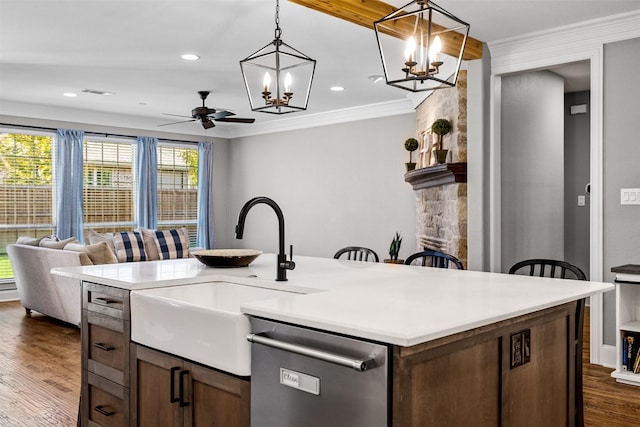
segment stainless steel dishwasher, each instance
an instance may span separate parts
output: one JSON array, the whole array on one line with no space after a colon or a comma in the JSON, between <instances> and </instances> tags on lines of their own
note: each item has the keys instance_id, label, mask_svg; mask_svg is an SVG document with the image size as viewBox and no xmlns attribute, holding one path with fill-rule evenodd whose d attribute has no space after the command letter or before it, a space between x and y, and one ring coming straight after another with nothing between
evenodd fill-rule
<instances>
[{"instance_id":1,"label":"stainless steel dishwasher","mask_svg":"<svg viewBox=\"0 0 640 427\"><path fill-rule=\"evenodd\" d=\"M252 334L246 338L252 343L251 356L251 427L376 427L390 426L389 398L390 394L389 367L389 347L385 345L257 318L251 318Z\"/></svg>"}]
</instances>

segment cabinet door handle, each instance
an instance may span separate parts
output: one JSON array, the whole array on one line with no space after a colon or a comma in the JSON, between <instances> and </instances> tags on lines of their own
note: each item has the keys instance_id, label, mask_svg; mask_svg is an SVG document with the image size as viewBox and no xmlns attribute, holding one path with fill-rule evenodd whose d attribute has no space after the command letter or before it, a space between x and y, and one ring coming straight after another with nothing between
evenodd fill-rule
<instances>
[{"instance_id":1,"label":"cabinet door handle","mask_svg":"<svg viewBox=\"0 0 640 427\"><path fill-rule=\"evenodd\" d=\"M97 297L92 299L92 302L100 304L105 305L116 303L120 302L119 301L112 299L104 297Z\"/></svg>"},{"instance_id":2,"label":"cabinet door handle","mask_svg":"<svg viewBox=\"0 0 640 427\"><path fill-rule=\"evenodd\" d=\"M178 402L179 400L175 395L175 372L179 370L181 368L179 367L172 367L170 370L170 402L173 403Z\"/></svg>"},{"instance_id":3,"label":"cabinet door handle","mask_svg":"<svg viewBox=\"0 0 640 427\"><path fill-rule=\"evenodd\" d=\"M184 407L189 405L189 403L184 400L185 389L184 388L184 380L185 376L189 374L189 370L182 370L179 375L179 387L180 391L179 398L179 405L180 407Z\"/></svg>"},{"instance_id":4,"label":"cabinet door handle","mask_svg":"<svg viewBox=\"0 0 640 427\"><path fill-rule=\"evenodd\" d=\"M108 351L107 352L115 349L115 347L113 347L106 345L103 343L94 343L94 347L95 347L104 351Z\"/></svg>"},{"instance_id":5,"label":"cabinet door handle","mask_svg":"<svg viewBox=\"0 0 640 427\"><path fill-rule=\"evenodd\" d=\"M94 406L94 410L99 413L105 416L111 416L115 414L116 413L112 411L108 411L104 409L104 405L99 405L95 407Z\"/></svg>"}]
</instances>

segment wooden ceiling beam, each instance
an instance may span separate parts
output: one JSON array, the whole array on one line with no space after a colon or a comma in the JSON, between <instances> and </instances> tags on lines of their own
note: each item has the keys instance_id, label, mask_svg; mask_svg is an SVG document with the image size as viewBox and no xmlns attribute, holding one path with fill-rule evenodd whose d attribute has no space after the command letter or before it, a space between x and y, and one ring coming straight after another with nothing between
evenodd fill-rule
<instances>
[{"instance_id":1,"label":"wooden ceiling beam","mask_svg":"<svg viewBox=\"0 0 640 427\"><path fill-rule=\"evenodd\" d=\"M373 30L373 23L393 12L397 8L379 0L289 0L289 1L338 18ZM450 32L442 36L443 46L442 52L451 56L457 57L462 40L461 35ZM463 59L470 60L482 58L482 42L467 36L467 38ZM401 22L396 31L387 33L392 36L405 39L413 32L413 24L407 21L405 25Z\"/></svg>"}]
</instances>

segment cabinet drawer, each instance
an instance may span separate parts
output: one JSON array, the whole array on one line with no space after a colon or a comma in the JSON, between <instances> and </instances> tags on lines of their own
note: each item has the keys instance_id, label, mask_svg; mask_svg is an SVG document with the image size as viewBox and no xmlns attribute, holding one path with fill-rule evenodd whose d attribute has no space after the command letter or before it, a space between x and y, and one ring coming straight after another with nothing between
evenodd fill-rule
<instances>
[{"instance_id":1,"label":"cabinet drawer","mask_svg":"<svg viewBox=\"0 0 640 427\"><path fill-rule=\"evenodd\" d=\"M125 351L125 342L123 333L114 331L101 326L89 323L88 325L89 343L89 359L107 366L111 367L120 371L124 371L127 366L128 360L128 351Z\"/></svg>"},{"instance_id":2,"label":"cabinet drawer","mask_svg":"<svg viewBox=\"0 0 640 427\"><path fill-rule=\"evenodd\" d=\"M84 408L87 412L88 424L109 427L113 426L118 427L124 426L129 424L129 407L128 403L129 397L128 389L108 381L98 376L88 373L87 393L82 397L88 401Z\"/></svg>"},{"instance_id":3,"label":"cabinet drawer","mask_svg":"<svg viewBox=\"0 0 640 427\"><path fill-rule=\"evenodd\" d=\"M82 339L83 355L82 361L83 369L101 376L111 381L128 387L129 377L129 361L130 333L129 322L83 309Z\"/></svg>"},{"instance_id":4,"label":"cabinet drawer","mask_svg":"<svg viewBox=\"0 0 640 427\"><path fill-rule=\"evenodd\" d=\"M123 320L129 320L129 292L121 289L85 282L83 285L83 308L89 311L99 313Z\"/></svg>"}]
</instances>

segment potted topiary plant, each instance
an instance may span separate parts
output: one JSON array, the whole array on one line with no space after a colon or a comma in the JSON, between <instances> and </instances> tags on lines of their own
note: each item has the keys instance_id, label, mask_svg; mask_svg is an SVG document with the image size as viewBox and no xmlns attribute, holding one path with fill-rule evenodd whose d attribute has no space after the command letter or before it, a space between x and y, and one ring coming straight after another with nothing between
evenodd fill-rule
<instances>
[{"instance_id":1,"label":"potted topiary plant","mask_svg":"<svg viewBox=\"0 0 640 427\"><path fill-rule=\"evenodd\" d=\"M406 165L407 171L410 171L415 169L416 165L417 164L412 161L412 155L413 151L417 150L419 145L418 140L415 138L411 137L407 139L406 138L404 145L405 149L410 152L409 153L409 161Z\"/></svg>"},{"instance_id":2,"label":"potted topiary plant","mask_svg":"<svg viewBox=\"0 0 640 427\"><path fill-rule=\"evenodd\" d=\"M402 239L402 238L397 231L390 245L389 252L390 259L382 260L386 263L403 264L404 260L399 260L398 257Z\"/></svg>"},{"instance_id":3,"label":"potted topiary plant","mask_svg":"<svg viewBox=\"0 0 640 427\"><path fill-rule=\"evenodd\" d=\"M446 163L446 159L448 151L449 150L443 149L443 136L449 133L452 129L452 124L446 119L443 118L435 120L431 128L434 134L438 135L437 147L434 151L436 158L436 162L439 164Z\"/></svg>"}]
</instances>

